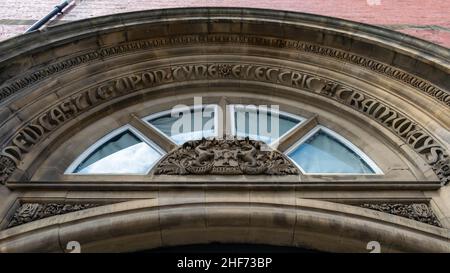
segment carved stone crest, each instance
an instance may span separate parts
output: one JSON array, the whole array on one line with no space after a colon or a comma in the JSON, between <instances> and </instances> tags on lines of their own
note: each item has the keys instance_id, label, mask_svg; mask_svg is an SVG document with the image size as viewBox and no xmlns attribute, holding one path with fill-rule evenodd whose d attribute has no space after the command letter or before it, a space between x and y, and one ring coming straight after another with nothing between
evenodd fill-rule
<instances>
[{"instance_id":1,"label":"carved stone crest","mask_svg":"<svg viewBox=\"0 0 450 273\"><path fill-rule=\"evenodd\" d=\"M155 169L155 174L180 175L190 174L199 175L243 175L294 175L299 173L298 169L284 155L277 151L269 149L262 149L267 145L262 142L247 139L234 139L230 140L214 139L205 139L192 141L188 141L176 150L168 154L158 165Z\"/></svg>"}]
</instances>

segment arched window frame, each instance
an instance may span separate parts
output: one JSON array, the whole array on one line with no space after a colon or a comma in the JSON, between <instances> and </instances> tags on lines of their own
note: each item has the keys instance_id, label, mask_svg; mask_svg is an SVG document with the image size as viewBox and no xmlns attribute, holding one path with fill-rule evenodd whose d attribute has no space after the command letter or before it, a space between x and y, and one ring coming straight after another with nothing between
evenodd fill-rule
<instances>
[{"instance_id":1,"label":"arched window frame","mask_svg":"<svg viewBox=\"0 0 450 273\"><path fill-rule=\"evenodd\" d=\"M362 175L366 176L375 175L383 175L382 171L375 162L349 140L335 132L321 125L317 125L285 151L284 154L288 155L296 149L312 136L321 130L333 137L357 154L363 160L364 160L375 173L310 173L305 171L298 163L293 160L292 161L304 175L324 175L331 176ZM129 130L144 142L157 151L162 156L167 153L138 130L128 124L114 130L98 140L81 154L66 170L63 174L76 175L98 175L100 174L93 174L74 173L74 171L92 152L115 136L127 130ZM284 135L286 135L300 127L307 120L300 116L286 112L277 110L267 109L268 111L289 117L300 121L300 122L277 139L279 140ZM160 117L171 113L171 109L169 109L140 118L153 129L159 132L170 141L174 141L167 135L151 124L148 120ZM188 107L192 110L203 108L207 105L212 105L214 108L214 134L217 138L219 130L219 118L218 109L219 105L215 104L202 104ZM240 104L227 104L230 121L232 134L236 135L235 122L234 118L236 107ZM144 173L105 174L103 172L101 175L144 175ZM158 161L154 161L146 171L145 174L149 173ZM270 145L276 142L275 139Z\"/></svg>"},{"instance_id":2,"label":"arched window frame","mask_svg":"<svg viewBox=\"0 0 450 273\"><path fill-rule=\"evenodd\" d=\"M288 149L283 153L288 156L292 152L299 147L312 136L320 131L322 131L330 135L357 154L361 159L365 161L374 172L375 173L314 173L306 172L298 163L293 160L291 160L299 169L303 174L308 175L320 175L335 176L358 175L370 176L377 175L383 175L384 173L372 159L360 149L356 146L350 141L344 137L330 129L327 128L322 125L317 125L296 142Z\"/></svg>"},{"instance_id":3,"label":"arched window frame","mask_svg":"<svg viewBox=\"0 0 450 273\"><path fill-rule=\"evenodd\" d=\"M158 161L159 160L154 161L144 173L122 173L124 174L106 173L98 174L92 173L88 174L84 173L75 173L74 170L93 152L99 147L108 142L112 138L125 131L129 130L144 142L159 153L162 157L167 153L162 149L155 143L139 131L132 126L127 124L110 132L98 140L88 148L71 163L64 173L66 175L77 175L81 176L96 175L144 175L148 174Z\"/></svg>"}]
</instances>

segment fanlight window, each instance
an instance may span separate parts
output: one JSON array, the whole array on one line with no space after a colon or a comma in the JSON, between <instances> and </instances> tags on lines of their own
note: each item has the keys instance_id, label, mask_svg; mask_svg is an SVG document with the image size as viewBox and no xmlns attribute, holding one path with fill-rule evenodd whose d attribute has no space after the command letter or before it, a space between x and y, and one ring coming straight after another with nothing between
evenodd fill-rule
<instances>
[{"instance_id":1,"label":"fanlight window","mask_svg":"<svg viewBox=\"0 0 450 273\"><path fill-rule=\"evenodd\" d=\"M301 124L305 119L296 115L291 114L284 112L271 110L269 109L266 110L254 107L247 107L240 105L231 105L231 118L233 126L232 129L232 134L238 137L249 137L250 139L259 140L270 144ZM275 121L278 124L274 124Z\"/></svg>"},{"instance_id":2,"label":"fanlight window","mask_svg":"<svg viewBox=\"0 0 450 273\"><path fill-rule=\"evenodd\" d=\"M84 174L146 174L161 157L163 153L157 146L139 134L136 130L129 126L125 126L104 137L92 146L77 159L68 170L67 173Z\"/></svg>"},{"instance_id":3,"label":"fanlight window","mask_svg":"<svg viewBox=\"0 0 450 273\"><path fill-rule=\"evenodd\" d=\"M218 119L217 110L217 105L208 105L200 107L181 108L175 111L171 110L158 113L150 116L144 119L146 121L152 126L167 136L177 144L182 144L187 141L217 136L217 117ZM197 124L195 120L201 120Z\"/></svg>"},{"instance_id":4,"label":"fanlight window","mask_svg":"<svg viewBox=\"0 0 450 273\"><path fill-rule=\"evenodd\" d=\"M74 174L147 174L165 152L129 124L114 131L98 141L75 160L65 173ZM376 164L365 154L345 138L322 126L317 126L308 133L289 149L285 152L304 174L333 174L337 175L358 174L383 174ZM176 111L170 110L151 115L143 119L154 129L159 131L169 139L179 145L191 140L218 136L218 105L204 105L196 107L185 107ZM284 135L300 126L305 119L296 115L267 108L247 107L239 105L229 105L229 118L232 128L232 134L241 137L247 137L265 142L272 145Z\"/></svg>"},{"instance_id":5,"label":"fanlight window","mask_svg":"<svg viewBox=\"0 0 450 273\"><path fill-rule=\"evenodd\" d=\"M341 136L326 128L319 126L314 129L295 145L287 152L288 156L296 163L303 173L312 174L380 174L381 170L376 165L376 164L361 151L351 143Z\"/></svg>"}]
</instances>

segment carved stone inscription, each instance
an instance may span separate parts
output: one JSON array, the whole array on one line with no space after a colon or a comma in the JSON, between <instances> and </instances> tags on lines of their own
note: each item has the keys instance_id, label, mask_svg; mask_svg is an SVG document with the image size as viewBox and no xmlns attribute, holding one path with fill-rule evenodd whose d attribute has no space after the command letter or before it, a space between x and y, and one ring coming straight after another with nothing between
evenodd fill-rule
<instances>
[{"instance_id":1,"label":"carved stone inscription","mask_svg":"<svg viewBox=\"0 0 450 273\"><path fill-rule=\"evenodd\" d=\"M237 63L198 63L163 67L136 72L123 77L106 81L64 99L39 115L35 119L28 123L13 136L8 146L4 147L0 153L0 174L1 182L4 182L27 153L49 133L81 113L99 104L142 89L175 82L217 79L239 80L271 83L290 87L327 97L350 107L368 116L387 128L401 138L425 160L432 168L444 185L450 181L450 158L445 149L423 128L408 117L378 99L353 88L331 80L301 71L280 67L255 64Z\"/></svg>"},{"instance_id":2,"label":"carved stone inscription","mask_svg":"<svg viewBox=\"0 0 450 273\"><path fill-rule=\"evenodd\" d=\"M361 207L379 211L407 218L421 222L436 226L441 227L441 225L431 209L427 204L423 203L406 204L384 203L379 204L362 204Z\"/></svg>"},{"instance_id":3,"label":"carved stone inscription","mask_svg":"<svg viewBox=\"0 0 450 273\"><path fill-rule=\"evenodd\" d=\"M220 140L216 139L191 141L187 142L181 147L167 155L156 167L155 174L181 175L188 174L202 175L206 174L227 175L237 175L241 174L250 175L282 175L299 174L298 169L282 154L277 151L271 150L262 150L264 143L247 139Z\"/></svg>"},{"instance_id":4,"label":"carved stone inscription","mask_svg":"<svg viewBox=\"0 0 450 273\"><path fill-rule=\"evenodd\" d=\"M99 204L73 204L51 203L24 203L18 208L10 222L8 228L16 226L55 215L59 215L67 213L86 209L94 207L99 206Z\"/></svg>"},{"instance_id":5,"label":"carved stone inscription","mask_svg":"<svg viewBox=\"0 0 450 273\"><path fill-rule=\"evenodd\" d=\"M146 40L134 41L100 49L70 57L11 81L0 87L0 102L18 91L56 74L87 63L98 61L111 57L138 51L173 46L215 44L231 44L261 46L275 48L280 48L294 50L307 54L313 54L327 57L350 63L370 70L411 86L432 97L445 105L450 106L450 93L437 87L422 79L399 69L383 63L348 52L342 51L337 49L290 39L282 39L270 37L263 37L239 34L200 34L196 35L183 35L172 37L158 38Z\"/></svg>"}]
</instances>

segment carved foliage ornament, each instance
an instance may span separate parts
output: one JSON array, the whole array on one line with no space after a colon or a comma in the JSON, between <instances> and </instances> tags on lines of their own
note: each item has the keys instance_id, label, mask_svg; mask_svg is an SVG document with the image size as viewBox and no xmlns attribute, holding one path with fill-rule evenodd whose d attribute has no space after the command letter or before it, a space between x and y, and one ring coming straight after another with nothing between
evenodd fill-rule
<instances>
[{"instance_id":1,"label":"carved foliage ornament","mask_svg":"<svg viewBox=\"0 0 450 273\"><path fill-rule=\"evenodd\" d=\"M16 167L15 163L9 158L5 156L1 156L0 154L0 183L2 183L6 181L9 176L13 173Z\"/></svg>"},{"instance_id":2,"label":"carved foliage ornament","mask_svg":"<svg viewBox=\"0 0 450 273\"><path fill-rule=\"evenodd\" d=\"M361 207L379 211L399 216L411 219L417 221L440 227L441 225L434 214L431 208L427 204L423 203L404 204L396 203L381 203L379 204L362 204Z\"/></svg>"},{"instance_id":3,"label":"carved foliage ornament","mask_svg":"<svg viewBox=\"0 0 450 273\"><path fill-rule=\"evenodd\" d=\"M51 203L24 203L18 208L10 222L7 228L9 228L27 223L52 216L59 215L67 213L86 209L94 207L99 206L98 204L73 204Z\"/></svg>"},{"instance_id":4,"label":"carved foliage ornament","mask_svg":"<svg viewBox=\"0 0 450 273\"><path fill-rule=\"evenodd\" d=\"M282 154L277 151L264 149L266 146L263 142L246 139L235 139L229 140L207 139L186 142L183 146L168 154L158 165L155 170L155 174L180 175L188 174L199 175L215 174L222 175L294 175L299 173L298 169Z\"/></svg>"}]
</instances>

